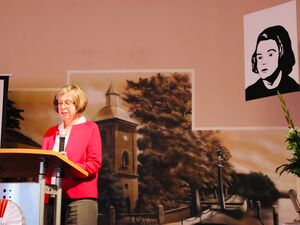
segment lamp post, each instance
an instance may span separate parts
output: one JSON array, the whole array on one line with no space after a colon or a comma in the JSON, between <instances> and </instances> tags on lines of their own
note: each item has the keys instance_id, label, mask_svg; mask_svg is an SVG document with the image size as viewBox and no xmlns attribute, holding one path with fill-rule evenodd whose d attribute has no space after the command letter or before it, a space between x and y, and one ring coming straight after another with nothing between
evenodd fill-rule
<instances>
[{"instance_id":1,"label":"lamp post","mask_svg":"<svg viewBox=\"0 0 300 225\"><path fill-rule=\"evenodd\" d=\"M223 186L223 173L222 169L224 166L223 162L226 160L226 154L225 156L224 151L222 147L223 146L220 146L217 151L218 155L219 155L218 160L219 160L218 165L218 200L220 208L220 211L223 212L225 211L224 191Z\"/></svg>"}]
</instances>

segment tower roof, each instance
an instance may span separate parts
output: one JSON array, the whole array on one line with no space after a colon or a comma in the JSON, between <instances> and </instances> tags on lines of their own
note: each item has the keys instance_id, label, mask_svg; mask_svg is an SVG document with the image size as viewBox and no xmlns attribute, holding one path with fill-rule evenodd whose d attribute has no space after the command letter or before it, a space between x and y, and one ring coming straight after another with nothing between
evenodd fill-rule
<instances>
[{"instance_id":1,"label":"tower roof","mask_svg":"<svg viewBox=\"0 0 300 225\"><path fill-rule=\"evenodd\" d=\"M93 120L96 121L101 121L110 119L114 119L115 118L130 122L136 124L138 124L137 121L136 121L129 117L128 112L127 112L123 109L119 107L111 106L105 106L101 109L100 109L96 116Z\"/></svg>"},{"instance_id":2,"label":"tower roof","mask_svg":"<svg viewBox=\"0 0 300 225\"><path fill-rule=\"evenodd\" d=\"M120 107L120 95L116 90L113 85L114 84L111 84L105 94L106 96L106 105L98 111L98 112L93 120L96 121L101 121L111 119L119 119L135 124L139 124L134 119L130 118L128 112Z\"/></svg>"},{"instance_id":3,"label":"tower roof","mask_svg":"<svg viewBox=\"0 0 300 225\"><path fill-rule=\"evenodd\" d=\"M107 90L105 95L107 95L114 94L119 96L119 93L116 91L114 86L112 82Z\"/></svg>"}]
</instances>

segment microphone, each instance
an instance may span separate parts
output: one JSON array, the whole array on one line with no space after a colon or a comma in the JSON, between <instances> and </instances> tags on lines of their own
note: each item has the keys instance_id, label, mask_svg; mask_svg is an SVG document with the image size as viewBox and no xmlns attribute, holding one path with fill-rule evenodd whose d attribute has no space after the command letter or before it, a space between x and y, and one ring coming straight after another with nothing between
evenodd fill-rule
<instances>
[{"instance_id":1,"label":"microphone","mask_svg":"<svg viewBox=\"0 0 300 225\"><path fill-rule=\"evenodd\" d=\"M60 152L64 151L65 139L66 133L63 131L59 133L59 152Z\"/></svg>"}]
</instances>

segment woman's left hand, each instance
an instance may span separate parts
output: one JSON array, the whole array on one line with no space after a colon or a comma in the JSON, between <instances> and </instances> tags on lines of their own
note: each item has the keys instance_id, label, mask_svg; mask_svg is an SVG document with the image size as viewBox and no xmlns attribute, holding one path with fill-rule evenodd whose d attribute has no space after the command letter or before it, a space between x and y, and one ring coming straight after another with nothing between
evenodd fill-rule
<instances>
[{"instance_id":1,"label":"woman's left hand","mask_svg":"<svg viewBox=\"0 0 300 225\"><path fill-rule=\"evenodd\" d=\"M67 158L68 158L67 153L66 151L62 151L58 153L60 153L60 154Z\"/></svg>"}]
</instances>

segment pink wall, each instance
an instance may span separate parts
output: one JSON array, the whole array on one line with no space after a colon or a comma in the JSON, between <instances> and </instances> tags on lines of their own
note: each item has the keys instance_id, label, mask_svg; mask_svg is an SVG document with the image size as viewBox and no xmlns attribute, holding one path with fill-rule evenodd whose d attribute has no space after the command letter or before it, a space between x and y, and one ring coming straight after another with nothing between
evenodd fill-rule
<instances>
[{"instance_id":1,"label":"pink wall","mask_svg":"<svg viewBox=\"0 0 300 225\"><path fill-rule=\"evenodd\" d=\"M42 1L34 0L18 1L2 0L0 4L0 26L1 30L0 45L0 73L12 73L10 88L41 88L57 87L66 83L67 70L110 69L178 69L186 68L195 69L195 105L194 112L196 116L194 126L198 128L205 127L215 128L243 126L271 126L279 121L281 126L285 123L281 114L274 117L270 116L268 110L274 106L278 107L278 98L270 98L264 101L245 103L244 98L243 25L243 15L288 1L286 0L179 0L127 0L123 1L109 0L64 0ZM262 109L258 117L246 116L256 114L256 109ZM297 96L291 96L294 102Z\"/></svg>"},{"instance_id":2,"label":"pink wall","mask_svg":"<svg viewBox=\"0 0 300 225\"><path fill-rule=\"evenodd\" d=\"M0 0L0 73L11 73L10 88L56 88L66 83L68 70L176 69L195 69L194 101L195 127L236 127L240 124L247 127L257 127L261 122L263 126L271 126L278 122L285 127L285 122L280 110L277 97L271 97L266 100L248 103L244 103L243 19L243 15L289 1L287 0L130 0L119 1L115 0L29 0L24 1ZM246 140L255 133L237 133L239 140L235 140L236 135L229 132L225 137L233 151L239 152L238 146L241 140ZM297 110L299 103L299 94L290 94L286 97L296 122L300 123ZM278 132L266 138L269 144L274 139L278 138ZM287 157L277 152L282 163ZM276 161L269 171L276 167ZM297 10L299 14L299 5L297 0ZM282 151L284 151L284 143L281 144ZM225 121L223 115L229 116ZM251 150L244 153L247 156ZM257 137L261 136L260 132Z\"/></svg>"}]
</instances>

